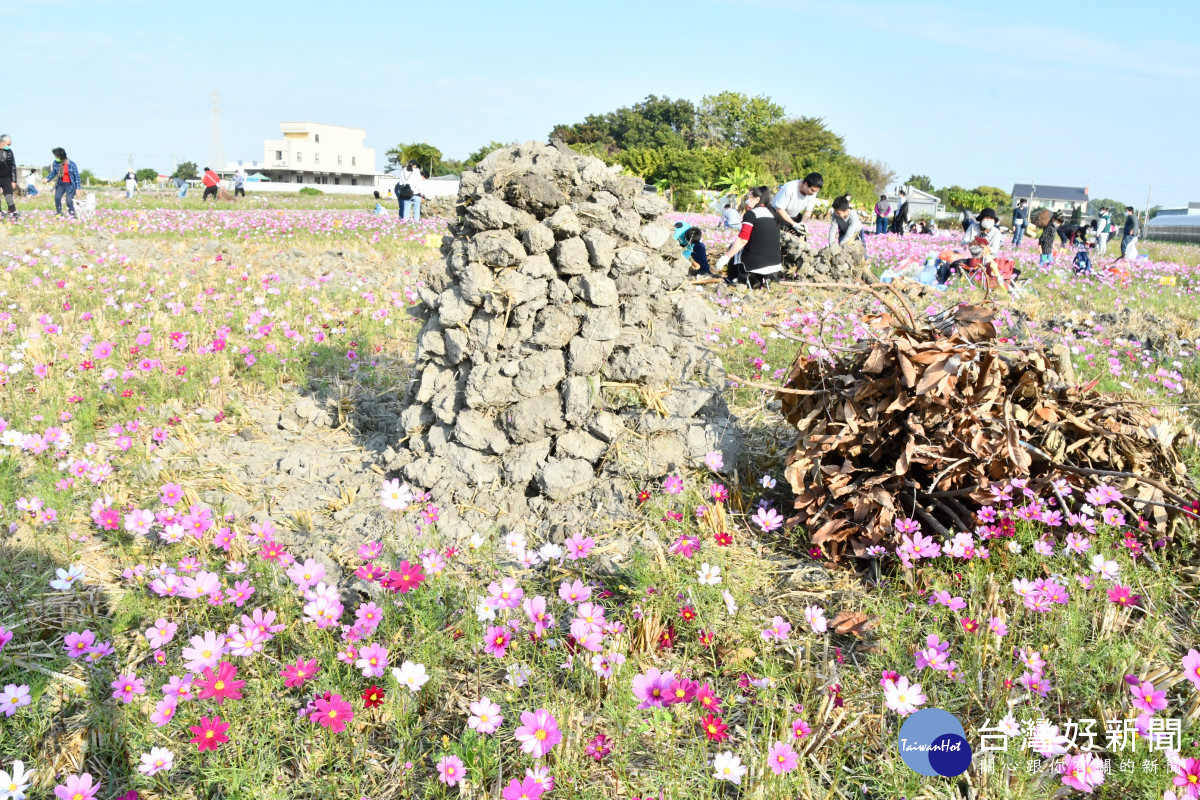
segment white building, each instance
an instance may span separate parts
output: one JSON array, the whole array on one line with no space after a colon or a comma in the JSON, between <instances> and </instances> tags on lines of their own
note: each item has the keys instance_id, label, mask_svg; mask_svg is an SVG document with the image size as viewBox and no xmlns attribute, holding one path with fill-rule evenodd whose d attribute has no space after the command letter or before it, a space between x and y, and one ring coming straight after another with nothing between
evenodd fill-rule
<instances>
[{"instance_id":1,"label":"white building","mask_svg":"<svg viewBox=\"0 0 1200 800\"><path fill-rule=\"evenodd\" d=\"M341 185L374 187L376 183L375 150L365 146L366 130L308 122L282 122L280 126L284 138L264 140L264 157L255 171L263 172L272 182L311 185Z\"/></svg>"}]
</instances>

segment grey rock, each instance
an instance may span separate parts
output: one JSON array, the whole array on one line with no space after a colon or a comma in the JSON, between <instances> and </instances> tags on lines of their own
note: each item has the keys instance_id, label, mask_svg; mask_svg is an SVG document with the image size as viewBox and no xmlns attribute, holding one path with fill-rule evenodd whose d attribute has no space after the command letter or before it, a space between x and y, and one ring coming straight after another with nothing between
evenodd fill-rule
<instances>
[{"instance_id":1,"label":"grey rock","mask_svg":"<svg viewBox=\"0 0 1200 800\"><path fill-rule=\"evenodd\" d=\"M567 364L570 373L576 375L592 375L600 372L609 351L601 342L588 339L581 336L575 336L568 345Z\"/></svg>"},{"instance_id":2,"label":"grey rock","mask_svg":"<svg viewBox=\"0 0 1200 800\"><path fill-rule=\"evenodd\" d=\"M493 230L479 233L472 238L468 251L468 255L471 261L478 261L492 267L514 267L520 264L527 255L524 247L510 232Z\"/></svg>"},{"instance_id":3,"label":"grey rock","mask_svg":"<svg viewBox=\"0 0 1200 800\"><path fill-rule=\"evenodd\" d=\"M584 233L582 237L587 248L590 262L594 268L607 271L612 265L614 259L617 241L611 236L600 229L593 228Z\"/></svg>"},{"instance_id":4,"label":"grey rock","mask_svg":"<svg viewBox=\"0 0 1200 800\"><path fill-rule=\"evenodd\" d=\"M577 216L569 207L563 206L547 219L546 223L554 234L555 238L560 240L579 236L582 232L582 226Z\"/></svg>"},{"instance_id":5,"label":"grey rock","mask_svg":"<svg viewBox=\"0 0 1200 800\"><path fill-rule=\"evenodd\" d=\"M558 242L554 247L553 259L560 273L568 275L578 275L586 273L590 268L587 248L583 240L578 237L571 237Z\"/></svg>"},{"instance_id":6,"label":"grey rock","mask_svg":"<svg viewBox=\"0 0 1200 800\"><path fill-rule=\"evenodd\" d=\"M614 307L588 308L580 333L583 338L599 342L615 340L621 332L619 312Z\"/></svg>"},{"instance_id":7,"label":"grey rock","mask_svg":"<svg viewBox=\"0 0 1200 800\"><path fill-rule=\"evenodd\" d=\"M556 501L567 500L587 490L594 479L594 470L587 461L580 459L562 459L547 462L538 473L537 478L538 485L544 495L551 500Z\"/></svg>"},{"instance_id":8,"label":"grey rock","mask_svg":"<svg viewBox=\"0 0 1200 800\"><path fill-rule=\"evenodd\" d=\"M561 391L563 402L564 416L568 424L578 426L584 423L599 397L600 389L600 375L581 376L577 375L566 379L562 384Z\"/></svg>"},{"instance_id":9,"label":"grey rock","mask_svg":"<svg viewBox=\"0 0 1200 800\"><path fill-rule=\"evenodd\" d=\"M591 273L580 276L579 281L579 288L578 293L582 299L596 307L615 306L618 302L618 294L615 282L610 278L601 274Z\"/></svg>"},{"instance_id":10,"label":"grey rock","mask_svg":"<svg viewBox=\"0 0 1200 800\"><path fill-rule=\"evenodd\" d=\"M537 255L548 252L554 246L555 236L554 231L544 225L535 225L526 230L522 237L523 246L530 255Z\"/></svg>"},{"instance_id":11,"label":"grey rock","mask_svg":"<svg viewBox=\"0 0 1200 800\"><path fill-rule=\"evenodd\" d=\"M600 411L594 415L588 427L589 431L603 441L611 443L617 440L626 429L618 416L608 411Z\"/></svg>"},{"instance_id":12,"label":"grey rock","mask_svg":"<svg viewBox=\"0 0 1200 800\"><path fill-rule=\"evenodd\" d=\"M552 439L547 437L538 441L514 447L506 454L503 460L503 473L506 482L514 486L524 486L533 480L539 468L548 456L552 443Z\"/></svg>"},{"instance_id":13,"label":"grey rock","mask_svg":"<svg viewBox=\"0 0 1200 800\"><path fill-rule=\"evenodd\" d=\"M602 457L607 447L603 441L582 431L576 430L571 430L556 437L556 454L561 458L578 458L594 463Z\"/></svg>"},{"instance_id":14,"label":"grey rock","mask_svg":"<svg viewBox=\"0 0 1200 800\"><path fill-rule=\"evenodd\" d=\"M509 450L509 443L497 426L494 419L476 410L468 409L460 412L455 422L454 437L458 442L469 448L482 451L491 450L499 455Z\"/></svg>"},{"instance_id":15,"label":"grey rock","mask_svg":"<svg viewBox=\"0 0 1200 800\"><path fill-rule=\"evenodd\" d=\"M517 391L528 397L543 393L548 389L555 387L566 375L564 357L561 348L532 354L521 361L518 373L514 382Z\"/></svg>"},{"instance_id":16,"label":"grey rock","mask_svg":"<svg viewBox=\"0 0 1200 800\"><path fill-rule=\"evenodd\" d=\"M580 323L573 315L558 307L549 306L538 312L534 329L534 335L529 339L530 343L537 346L560 349L566 347L578 331Z\"/></svg>"},{"instance_id":17,"label":"grey rock","mask_svg":"<svg viewBox=\"0 0 1200 800\"><path fill-rule=\"evenodd\" d=\"M529 443L560 432L565 429L565 420L563 416L561 400L558 392L549 392L535 397L523 399L510 409L500 425L513 443Z\"/></svg>"}]
</instances>

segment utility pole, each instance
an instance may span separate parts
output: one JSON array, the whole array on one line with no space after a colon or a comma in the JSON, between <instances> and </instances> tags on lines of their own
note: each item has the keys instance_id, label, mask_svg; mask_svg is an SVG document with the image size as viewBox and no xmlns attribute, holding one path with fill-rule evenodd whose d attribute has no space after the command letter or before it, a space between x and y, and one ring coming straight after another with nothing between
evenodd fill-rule
<instances>
[{"instance_id":1,"label":"utility pole","mask_svg":"<svg viewBox=\"0 0 1200 800\"><path fill-rule=\"evenodd\" d=\"M1144 226L1149 220L1149 211L1152 192L1152 185L1148 185L1148 190L1144 214L1143 216L1142 233L1144 238Z\"/></svg>"},{"instance_id":2,"label":"utility pole","mask_svg":"<svg viewBox=\"0 0 1200 800\"><path fill-rule=\"evenodd\" d=\"M134 158L131 152L128 156L128 160L129 170L132 171L134 162Z\"/></svg>"},{"instance_id":3,"label":"utility pole","mask_svg":"<svg viewBox=\"0 0 1200 800\"><path fill-rule=\"evenodd\" d=\"M211 168L215 170L224 169L224 161L220 119L219 91L212 91L212 120L211 124L209 157Z\"/></svg>"}]
</instances>

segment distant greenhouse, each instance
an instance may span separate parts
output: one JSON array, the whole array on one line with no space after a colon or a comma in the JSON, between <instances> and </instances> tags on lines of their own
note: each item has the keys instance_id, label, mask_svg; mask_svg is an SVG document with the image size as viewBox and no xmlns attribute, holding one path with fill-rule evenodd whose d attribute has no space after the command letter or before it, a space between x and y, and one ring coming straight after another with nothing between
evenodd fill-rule
<instances>
[{"instance_id":1,"label":"distant greenhouse","mask_svg":"<svg viewBox=\"0 0 1200 800\"><path fill-rule=\"evenodd\" d=\"M1192 243L1200 243L1200 214L1160 214L1149 220L1145 225L1144 238L1148 240L1159 240Z\"/></svg>"}]
</instances>

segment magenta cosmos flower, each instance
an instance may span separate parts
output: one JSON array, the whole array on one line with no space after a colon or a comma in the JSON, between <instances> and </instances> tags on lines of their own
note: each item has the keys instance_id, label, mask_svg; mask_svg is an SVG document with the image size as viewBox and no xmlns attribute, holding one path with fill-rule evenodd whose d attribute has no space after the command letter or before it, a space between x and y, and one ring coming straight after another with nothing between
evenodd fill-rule
<instances>
[{"instance_id":1,"label":"magenta cosmos flower","mask_svg":"<svg viewBox=\"0 0 1200 800\"><path fill-rule=\"evenodd\" d=\"M781 741L777 741L769 747L768 758L768 766L777 776L792 772L798 766L798 756L790 745Z\"/></svg>"},{"instance_id":2,"label":"magenta cosmos flower","mask_svg":"<svg viewBox=\"0 0 1200 800\"><path fill-rule=\"evenodd\" d=\"M333 694L327 699L321 696L314 701L315 710L309 715L312 721L335 732L344 732L347 722L353 719L354 713L351 704L343 699L340 695Z\"/></svg>"},{"instance_id":3,"label":"magenta cosmos flower","mask_svg":"<svg viewBox=\"0 0 1200 800\"><path fill-rule=\"evenodd\" d=\"M515 732L515 739L521 743L522 750L535 758L540 758L549 753L553 746L561 741L562 735L554 716L544 709L538 709L533 712L522 712L521 717L521 725Z\"/></svg>"},{"instance_id":4,"label":"magenta cosmos flower","mask_svg":"<svg viewBox=\"0 0 1200 800\"><path fill-rule=\"evenodd\" d=\"M632 683L632 690L636 698L641 701L636 708L666 707L671 683L676 679L672 672L661 672L655 668L649 668L644 675L635 676Z\"/></svg>"}]
</instances>

